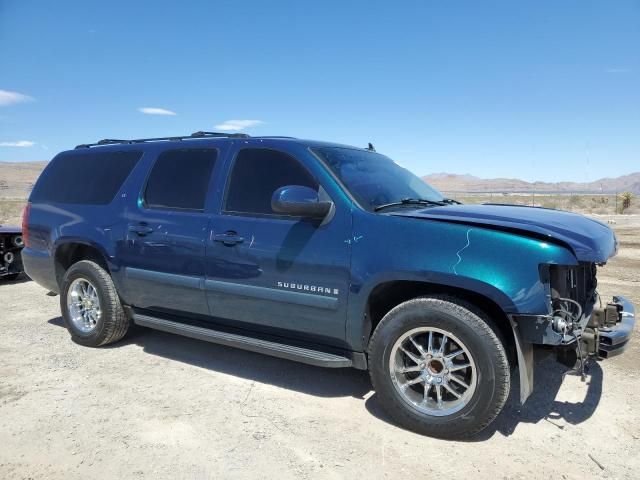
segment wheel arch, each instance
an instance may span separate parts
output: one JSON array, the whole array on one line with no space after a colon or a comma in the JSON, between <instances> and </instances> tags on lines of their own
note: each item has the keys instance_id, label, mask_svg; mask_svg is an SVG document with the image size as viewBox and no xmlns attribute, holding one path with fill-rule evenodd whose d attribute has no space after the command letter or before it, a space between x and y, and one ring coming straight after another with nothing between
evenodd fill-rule
<instances>
[{"instance_id":1,"label":"wheel arch","mask_svg":"<svg viewBox=\"0 0 640 480\"><path fill-rule=\"evenodd\" d=\"M54 251L54 262L56 281L60 287L62 284L62 280L67 270L75 263L81 260L89 260L93 261L102 267L111 274L111 269L108 260L108 256L102 247L94 243L85 240L73 239L67 239L69 240L57 242Z\"/></svg>"},{"instance_id":2,"label":"wheel arch","mask_svg":"<svg viewBox=\"0 0 640 480\"><path fill-rule=\"evenodd\" d=\"M508 314L514 307L510 299L494 287L478 289L465 288L448 284L430 282L412 279L390 279L378 283L369 290L362 313L361 334L362 346L365 352L372 334L376 327L385 315L396 306L404 302L418 297L432 295L445 295L456 299L470 306L474 313L483 313L491 320L495 329L503 341L508 352L510 361L516 362L515 340ZM496 290L490 293L490 289Z\"/></svg>"}]
</instances>

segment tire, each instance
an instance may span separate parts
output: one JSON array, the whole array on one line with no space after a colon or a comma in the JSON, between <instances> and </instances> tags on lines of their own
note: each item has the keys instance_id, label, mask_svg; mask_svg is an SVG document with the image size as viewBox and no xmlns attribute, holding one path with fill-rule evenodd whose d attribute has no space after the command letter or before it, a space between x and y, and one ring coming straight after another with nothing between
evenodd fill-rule
<instances>
[{"instance_id":1,"label":"tire","mask_svg":"<svg viewBox=\"0 0 640 480\"><path fill-rule=\"evenodd\" d=\"M20 271L19 273L14 273L8 274L3 276L2 279L6 281L15 281L21 275Z\"/></svg>"},{"instance_id":2,"label":"tire","mask_svg":"<svg viewBox=\"0 0 640 480\"><path fill-rule=\"evenodd\" d=\"M61 311L67 329L71 335L73 341L84 346L97 347L118 341L126 335L129 325L129 321L123 309L115 287L109 273L95 262L86 260L82 260L72 265L64 275L60 298ZM73 305L75 299L83 297L74 296L74 292L88 284L94 289L95 293L92 298L98 298L98 312L89 317L91 321L84 321L84 317L73 314L80 312Z\"/></svg>"},{"instance_id":3,"label":"tire","mask_svg":"<svg viewBox=\"0 0 640 480\"><path fill-rule=\"evenodd\" d=\"M452 297L443 296L420 297L400 304L387 313L375 329L369 344L369 371L374 388L382 407L399 425L419 433L434 437L448 439L470 437L488 426L499 414L508 397L510 386L510 367L504 346L488 318L472 306ZM439 341L445 343L444 352L439 352ZM447 359L455 352L463 352L452 359ZM428 349L431 334L433 349Z\"/></svg>"}]
</instances>

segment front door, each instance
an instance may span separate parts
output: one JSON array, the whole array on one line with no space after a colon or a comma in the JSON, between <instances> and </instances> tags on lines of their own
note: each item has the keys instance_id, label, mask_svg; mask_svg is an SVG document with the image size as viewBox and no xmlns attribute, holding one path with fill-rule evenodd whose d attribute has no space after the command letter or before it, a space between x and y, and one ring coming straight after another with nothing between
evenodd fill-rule
<instances>
[{"instance_id":1,"label":"front door","mask_svg":"<svg viewBox=\"0 0 640 480\"><path fill-rule=\"evenodd\" d=\"M301 185L313 188L322 196L328 197L324 190L300 159L285 151L241 145L231 152L232 163L220 215L214 215L211 222L207 255L206 289L211 312L214 316L233 320L239 325L261 328L288 336L301 337L321 343L342 346L344 338L349 279L350 245L345 241L351 229L350 210L337 206L330 219L323 223L302 218L275 214L271 208L271 198L274 190L287 185ZM310 154L306 161L314 161Z\"/></svg>"},{"instance_id":2,"label":"front door","mask_svg":"<svg viewBox=\"0 0 640 480\"><path fill-rule=\"evenodd\" d=\"M166 312L203 314L209 313L204 291L205 249L210 217L205 211L206 198L218 153L216 149L202 149L191 148L166 151L158 155L135 206L127 211L127 234L119 255L123 262L127 301L134 307Z\"/></svg>"}]
</instances>

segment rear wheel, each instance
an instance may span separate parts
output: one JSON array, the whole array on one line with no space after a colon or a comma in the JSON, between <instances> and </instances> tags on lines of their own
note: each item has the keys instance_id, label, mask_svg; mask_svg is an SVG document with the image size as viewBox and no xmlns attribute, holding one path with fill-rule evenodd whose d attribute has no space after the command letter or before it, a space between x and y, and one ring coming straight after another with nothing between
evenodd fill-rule
<instances>
[{"instance_id":1,"label":"rear wheel","mask_svg":"<svg viewBox=\"0 0 640 480\"><path fill-rule=\"evenodd\" d=\"M12 281L17 280L21 273L11 273L13 274L8 274L2 277L3 280L8 281Z\"/></svg>"},{"instance_id":2,"label":"rear wheel","mask_svg":"<svg viewBox=\"0 0 640 480\"><path fill-rule=\"evenodd\" d=\"M61 309L65 324L74 341L82 345L95 347L115 342L119 340L126 334L129 324L112 280L108 272L95 262L84 260L76 263L69 268L65 274L61 291L60 299Z\"/></svg>"},{"instance_id":3,"label":"rear wheel","mask_svg":"<svg viewBox=\"0 0 640 480\"><path fill-rule=\"evenodd\" d=\"M440 438L457 438L473 435L491 423L501 410L507 398L510 384L509 367L504 346L490 325L490 320L465 303L449 297L424 297L405 302L391 310L378 325L370 341L369 354L370 373L375 390L384 409L401 425L417 432Z\"/></svg>"}]
</instances>

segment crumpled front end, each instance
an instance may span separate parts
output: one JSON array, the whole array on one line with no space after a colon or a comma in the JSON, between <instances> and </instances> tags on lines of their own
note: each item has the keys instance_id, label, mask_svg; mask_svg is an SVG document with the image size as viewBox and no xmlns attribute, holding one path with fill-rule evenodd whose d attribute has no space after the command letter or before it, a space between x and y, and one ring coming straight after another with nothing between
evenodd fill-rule
<instances>
[{"instance_id":1,"label":"crumpled front end","mask_svg":"<svg viewBox=\"0 0 640 480\"><path fill-rule=\"evenodd\" d=\"M635 311L633 305L623 297L617 295L608 301L597 294L596 264L591 263L581 263L576 266L546 265L541 267L541 277L546 287L550 310L549 315L516 315L512 316L524 341L537 344L563 347L576 344L579 339L581 345L575 345L576 349L580 349L583 357L588 355L607 358L622 352L630 337L635 319Z\"/></svg>"},{"instance_id":2,"label":"crumpled front end","mask_svg":"<svg viewBox=\"0 0 640 480\"><path fill-rule=\"evenodd\" d=\"M605 311L600 306L596 311L598 315L593 315L589 327L597 329L598 333L597 344L597 353L602 358L609 358L623 352L629 341L635 325L635 309L632 303L622 296L614 296L612 303L608 304Z\"/></svg>"},{"instance_id":3,"label":"crumpled front end","mask_svg":"<svg viewBox=\"0 0 640 480\"><path fill-rule=\"evenodd\" d=\"M540 274L548 296L549 313L542 315L514 315L510 317L518 343L518 352L521 365L521 377L528 381L521 382L521 403L525 401L533 388L532 357L532 345L546 345L556 347L559 361L571 367L582 367L588 358L605 359L622 353L629 341L635 324L635 307L623 296L615 296L608 300L601 297L597 291L596 264L583 262L573 266L559 265L541 265Z\"/></svg>"}]
</instances>

